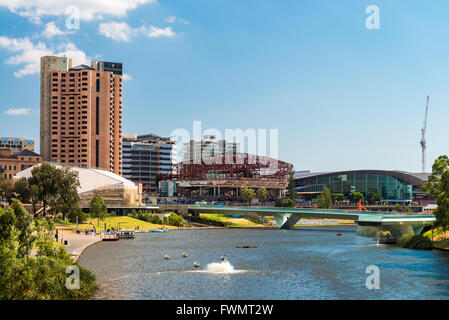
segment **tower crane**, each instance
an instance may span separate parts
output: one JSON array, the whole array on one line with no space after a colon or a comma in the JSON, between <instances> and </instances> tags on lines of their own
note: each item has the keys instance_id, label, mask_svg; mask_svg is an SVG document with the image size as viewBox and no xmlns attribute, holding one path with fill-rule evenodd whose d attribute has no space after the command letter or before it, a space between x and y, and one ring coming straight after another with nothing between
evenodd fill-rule
<instances>
[{"instance_id":1,"label":"tower crane","mask_svg":"<svg viewBox=\"0 0 449 320\"><path fill-rule=\"evenodd\" d=\"M427 124L428 111L429 105L429 96L427 96L426 107L425 111L425 115L423 127L421 130L421 140L420 142L422 150L422 172L425 173L426 167L426 141L425 137Z\"/></svg>"}]
</instances>

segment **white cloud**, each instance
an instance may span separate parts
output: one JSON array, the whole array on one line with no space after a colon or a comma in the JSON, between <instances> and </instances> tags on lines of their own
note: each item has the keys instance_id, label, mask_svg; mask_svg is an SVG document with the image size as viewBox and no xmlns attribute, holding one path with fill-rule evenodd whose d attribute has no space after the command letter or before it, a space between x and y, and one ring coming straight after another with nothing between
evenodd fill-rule
<instances>
[{"instance_id":1,"label":"white cloud","mask_svg":"<svg viewBox=\"0 0 449 320\"><path fill-rule=\"evenodd\" d=\"M143 32L146 36L150 38L163 37L171 37L175 36L175 34L172 30L171 27L162 28L158 28L153 26L149 26L149 27L144 29Z\"/></svg>"},{"instance_id":2,"label":"white cloud","mask_svg":"<svg viewBox=\"0 0 449 320\"><path fill-rule=\"evenodd\" d=\"M181 18L177 18L176 16L170 16L166 18L165 21L170 24L177 22L181 24L188 24L190 23L186 20Z\"/></svg>"},{"instance_id":3,"label":"white cloud","mask_svg":"<svg viewBox=\"0 0 449 320\"><path fill-rule=\"evenodd\" d=\"M123 81L128 81L132 80L132 79L131 75L124 73L122 77Z\"/></svg>"},{"instance_id":4,"label":"white cloud","mask_svg":"<svg viewBox=\"0 0 449 320\"><path fill-rule=\"evenodd\" d=\"M133 29L128 25L124 22L111 22L109 23L100 23L99 28L99 33L104 36L111 39L124 42L129 42L135 32L135 29Z\"/></svg>"},{"instance_id":5,"label":"white cloud","mask_svg":"<svg viewBox=\"0 0 449 320\"><path fill-rule=\"evenodd\" d=\"M71 31L63 31L56 26L55 22L50 22L46 24L45 27L44 31L42 33L43 36L49 39L55 36L59 36L73 33L75 32Z\"/></svg>"},{"instance_id":6,"label":"white cloud","mask_svg":"<svg viewBox=\"0 0 449 320\"><path fill-rule=\"evenodd\" d=\"M6 64L15 65L20 65L23 67L14 73L15 77L20 77L40 72L40 57L47 55L51 55L60 56L64 55L74 59L74 64L88 64L90 60L84 52L76 48L76 46L72 43L62 43L57 49L49 48L42 42L35 44L30 41L28 37L22 38L9 38L4 36L0 36L0 47L17 54L9 58L5 62Z\"/></svg>"},{"instance_id":7,"label":"white cloud","mask_svg":"<svg viewBox=\"0 0 449 320\"><path fill-rule=\"evenodd\" d=\"M31 111L31 108L11 108L4 112L8 115L29 115Z\"/></svg>"},{"instance_id":8,"label":"white cloud","mask_svg":"<svg viewBox=\"0 0 449 320\"><path fill-rule=\"evenodd\" d=\"M187 24L190 24L189 21L188 21L184 19L180 18L179 21L179 23L185 24L189 25Z\"/></svg>"},{"instance_id":9,"label":"white cloud","mask_svg":"<svg viewBox=\"0 0 449 320\"><path fill-rule=\"evenodd\" d=\"M24 17L30 18L33 21L39 23L41 17L48 16L66 16L65 12L67 7L74 5L79 8L80 15L80 19L88 21L95 19L100 19L105 16L125 17L128 11L136 9L140 5L157 2L154 0L71 0L0 0L0 7L6 7L12 12Z\"/></svg>"},{"instance_id":10,"label":"white cloud","mask_svg":"<svg viewBox=\"0 0 449 320\"><path fill-rule=\"evenodd\" d=\"M176 22L176 16L169 16L165 21L168 23L172 23Z\"/></svg>"},{"instance_id":11,"label":"white cloud","mask_svg":"<svg viewBox=\"0 0 449 320\"><path fill-rule=\"evenodd\" d=\"M162 28L158 28L151 25L147 27L143 26L139 28L133 28L124 22L110 22L106 23L100 23L99 28L99 33L104 36L111 39L118 41L124 42L128 42L132 40L132 38L142 34L150 38L163 37L171 37L175 36L175 32L170 27Z\"/></svg>"}]
</instances>

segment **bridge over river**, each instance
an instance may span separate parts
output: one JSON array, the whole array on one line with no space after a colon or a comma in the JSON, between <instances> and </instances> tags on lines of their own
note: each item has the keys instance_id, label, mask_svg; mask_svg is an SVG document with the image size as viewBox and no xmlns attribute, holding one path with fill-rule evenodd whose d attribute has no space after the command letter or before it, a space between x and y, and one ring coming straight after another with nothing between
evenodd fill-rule
<instances>
[{"instance_id":1,"label":"bridge over river","mask_svg":"<svg viewBox=\"0 0 449 320\"><path fill-rule=\"evenodd\" d=\"M254 217L261 216L273 216L278 226L282 229L290 229L302 218L328 219L351 220L361 226L370 226L381 227L389 231L393 237L397 239L402 235L411 233L420 234L426 226L433 225L436 219L433 214L418 213L418 214L394 212L366 212L334 209L282 208L242 207L212 206L196 205L188 206L188 212L195 214L207 213L210 214L220 214L250 216Z\"/></svg>"}]
</instances>

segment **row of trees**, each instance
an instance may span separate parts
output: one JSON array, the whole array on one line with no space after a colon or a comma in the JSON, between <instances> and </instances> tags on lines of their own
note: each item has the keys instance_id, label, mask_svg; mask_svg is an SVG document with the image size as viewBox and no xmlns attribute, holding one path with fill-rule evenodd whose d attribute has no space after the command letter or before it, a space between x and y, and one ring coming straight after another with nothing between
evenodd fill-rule
<instances>
[{"instance_id":1,"label":"row of trees","mask_svg":"<svg viewBox=\"0 0 449 320\"><path fill-rule=\"evenodd\" d=\"M332 193L328 187L324 186L323 188L323 192L317 197L316 202L318 207L326 209L330 209L333 203L338 203L343 202L345 198L344 194L340 193ZM357 203L364 200L364 195L359 192L351 192L348 196L350 203ZM368 195L368 201L371 203L375 203L381 200L381 195L377 193L372 193Z\"/></svg>"},{"instance_id":2,"label":"row of trees","mask_svg":"<svg viewBox=\"0 0 449 320\"><path fill-rule=\"evenodd\" d=\"M258 188L257 191L251 188L244 187L240 189L241 196L247 203L248 201L248 206L250 206L252 201L257 197L258 201L264 204L264 203L268 196L268 194L267 190L263 187Z\"/></svg>"},{"instance_id":3,"label":"row of trees","mask_svg":"<svg viewBox=\"0 0 449 320\"><path fill-rule=\"evenodd\" d=\"M131 214L132 217L143 221L155 224L166 225L170 225L180 227L183 225L183 220L184 220L182 215L179 215L173 212L171 212L169 216L165 216L162 220L158 215L154 214L150 214L147 212L144 213L142 210L137 211L134 209L132 209Z\"/></svg>"}]
</instances>

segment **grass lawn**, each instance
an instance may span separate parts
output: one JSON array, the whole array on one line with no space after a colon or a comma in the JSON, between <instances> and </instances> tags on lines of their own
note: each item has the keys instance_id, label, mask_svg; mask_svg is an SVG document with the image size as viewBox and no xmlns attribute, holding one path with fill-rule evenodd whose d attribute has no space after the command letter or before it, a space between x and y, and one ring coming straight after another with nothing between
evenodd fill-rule
<instances>
[{"instance_id":1,"label":"grass lawn","mask_svg":"<svg viewBox=\"0 0 449 320\"><path fill-rule=\"evenodd\" d=\"M261 227L266 226L263 224L258 224L244 218L240 218L228 217L224 215L220 214L199 214L202 219L219 222L223 223L226 227Z\"/></svg>"},{"instance_id":2,"label":"grass lawn","mask_svg":"<svg viewBox=\"0 0 449 320\"><path fill-rule=\"evenodd\" d=\"M449 250L449 231L444 235L441 228L437 228L433 230L433 238L432 235L432 230L426 231L423 235L428 238L433 239L433 247Z\"/></svg>"},{"instance_id":3,"label":"grass lawn","mask_svg":"<svg viewBox=\"0 0 449 320\"><path fill-rule=\"evenodd\" d=\"M113 217L108 217L102 220L100 220L100 224L98 225L98 218L88 218L86 223L78 225L78 230L82 231L91 229L95 226L97 232L102 232L106 222L106 229L110 228L119 229L133 229L137 227L142 230L160 229L160 228L164 227L167 229L178 229L174 226L170 226L154 224L150 223L137 219L127 216L111 216ZM76 230L76 224L55 224L55 228L62 230Z\"/></svg>"}]
</instances>

